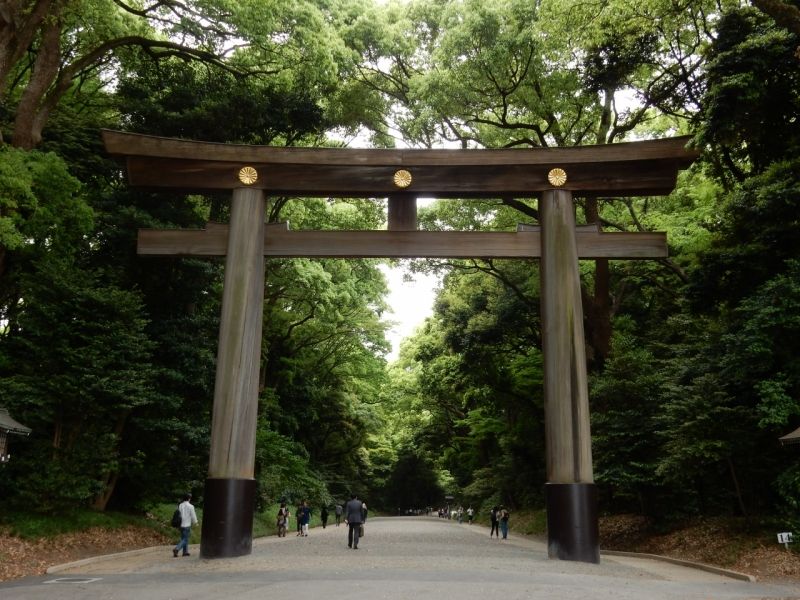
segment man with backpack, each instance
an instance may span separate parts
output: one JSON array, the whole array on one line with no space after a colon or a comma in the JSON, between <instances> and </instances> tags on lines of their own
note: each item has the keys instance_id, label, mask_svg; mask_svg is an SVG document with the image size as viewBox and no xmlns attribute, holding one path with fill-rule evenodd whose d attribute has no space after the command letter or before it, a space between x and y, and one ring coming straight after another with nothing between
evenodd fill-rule
<instances>
[{"instance_id":1,"label":"man with backpack","mask_svg":"<svg viewBox=\"0 0 800 600\"><path fill-rule=\"evenodd\" d=\"M173 556L178 558L178 552L182 549L182 556L190 556L188 549L189 539L192 526L198 523L198 521L194 507L191 503L191 494L186 493L183 497L183 501L179 504L176 512L180 514L180 525L181 539L173 550Z\"/></svg>"}]
</instances>

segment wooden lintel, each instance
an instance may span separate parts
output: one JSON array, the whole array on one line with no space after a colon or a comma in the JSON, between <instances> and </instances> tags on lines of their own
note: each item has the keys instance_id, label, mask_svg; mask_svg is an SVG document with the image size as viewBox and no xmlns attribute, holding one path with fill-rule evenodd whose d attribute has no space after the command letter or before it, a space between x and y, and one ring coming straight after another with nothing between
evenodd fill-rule
<instances>
[{"instance_id":1,"label":"wooden lintel","mask_svg":"<svg viewBox=\"0 0 800 600\"><path fill-rule=\"evenodd\" d=\"M256 178L247 184L273 196L284 195L300 197L386 197L399 192L442 198L463 198L534 197L551 188L547 173L554 168L565 170L567 178L563 188L581 196L631 196L668 194L674 187L678 170L686 168L698 157L698 151L687 148L688 137L583 147L476 150L349 149L337 148L288 148L218 144L104 131L103 137L108 153L126 161L128 178L131 185L151 189L177 189L186 192L203 192L242 187L238 174L243 167L256 170ZM406 187L399 188L394 177L401 168L411 174Z\"/></svg>"},{"instance_id":2,"label":"wooden lintel","mask_svg":"<svg viewBox=\"0 0 800 600\"><path fill-rule=\"evenodd\" d=\"M591 146L534 148L496 149L373 149L277 147L213 143L194 140L161 137L109 130L102 130L102 137L107 151L114 156L139 156L201 161L218 161L240 163L280 164L314 166L326 165L347 166L389 166L398 167L433 166L457 166L571 164L582 164L658 160L673 160L685 167L697 157L698 151L687 149L691 136Z\"/></svg>"},{"instance_id":3,"label":"wooden lintel","mask_svg":"<svg viewBox=\"0 0 800 600\"><path fill-rule=\"evenodd\" d=\"M611 195L623 197L668 194L675 186L678 164L672 160L643 160L637 161L602 163L553 163L537 165L499 164L408 167L414 179L407 189L409 194L442 198L495 198L503 196L533 197L552 187L547 178L548 172L555 167L564 168L568 174L568 187L574 194L584 196ZM270 196L383 198L398 192L393 180L397 167L376 165L300 165L259 163L246 163L258 172L258 178L252 185ZM241 188L237 173L245 163L132 156L126 160L129 183L134 187L203 192Z\"/></svg>"},{"instance_id":4,"label":"wooden lintel","mask_svg":"<svg viewBox=\"0 0 800 600\"><path fill-rule=\"evenodd\" d=\"M498 232L404 231L290 231L284 226L270 226L265 233L264 256L276 258L316 257L346 258L539 258L541 254L541 233L536 231ZM139 230L138 254L149 256L197 256L204 257L225 256L228 233L226 226L216 225L204 230ZM666 234L662 232L634 233L601 233L591 229L577 229L576 234L579 259L603 258L616 259L663 258L667 256Z\"/></svg>"}]
</instances>

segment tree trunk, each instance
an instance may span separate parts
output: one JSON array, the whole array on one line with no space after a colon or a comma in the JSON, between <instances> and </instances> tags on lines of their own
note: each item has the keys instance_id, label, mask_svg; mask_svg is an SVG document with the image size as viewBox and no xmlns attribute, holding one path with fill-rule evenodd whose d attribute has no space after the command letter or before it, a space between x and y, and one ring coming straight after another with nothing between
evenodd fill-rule
<instances>
[{"instance_id":1,"label":"tree trunk","mask_svg":"<svg viewBox=\"0 0 800 600\"><path fill-rule=\"evenodd\" d=\"M114 469L107 472L103 479L103 486L102 491L95 496L93 503L93 508L100 511L104 511L114 492L119 476L119 469ZM117 441L121 440L123 435L128 418L130 414L130 410L126 410L118 416L114 430L114 434Z\"/></svg>"},{"instance_id":2,"label":"tree trunk","mask_svg":"<svg viewBox=\"0 0 800 600\"><path fill-rule=\"evenodd\" d=\"M28 6L23 7L19 0L0 0L0 99L4 99L7 91L8 79L15 65L21 60L32 45L44 19L49 15L54 17L59 8L53 5L52 0L37 0L32 8Z\"/></svg>"},{"instance_id":3,"label":"tree trunk","mask_svg":"<svg viewBox=\"0 0 800 600\"><path fill-rule=\"evenodd\" d=\"M787 29L797 35L800 35L800 8L782 0L753 0L751 3L761 11L774 19L777 24Z\"/></svg>"},{"instance_id":4,"label":"tree trunk","mask_svg":"<svg viewBox=\"0 0 800 600\"><path fill-rule=\"evenodd\" d=\"M105 511L108 503L113 494L119 475L118 471L113 471L108 474L108 476L104 482L103 491L96 496L93 501L92 508L99 511Z\"/></svg>"},{"instance_id":5,"label":"tree trunk","mask_svg":"<svg viewBox=\"0 0 800 600\"><path fill-rule=\"evenodd\" d=\"M727 461L733 484L735 492L739 507L743 516L747 517L748 515L742 496L740 487L733 463L729 456L725 459Z\"/></svg>"},{"instance_id":6,"label":"tree trunk","mask_svg":"<svg viewBox=\"0 0 800 600\"><path fill-rule=\"evenodd\" d=\"M33 149L41 140L41 133L48 113L41 114L44 104L44 100L48 90L57 76L60 64L60 45L61 23L57 17L47 24L42 34L42 41L31 74L31 78L22 95L18 104L12 140L13 146L27 150Z\"/></svg>"}]
</instances>

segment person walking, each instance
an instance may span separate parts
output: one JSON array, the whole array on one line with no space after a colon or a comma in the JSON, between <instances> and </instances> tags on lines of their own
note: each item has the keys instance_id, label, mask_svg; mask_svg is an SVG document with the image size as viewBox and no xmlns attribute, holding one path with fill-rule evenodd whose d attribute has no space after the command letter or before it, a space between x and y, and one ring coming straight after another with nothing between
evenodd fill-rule
<instances>
[{"instance_id":1,"label":"person walking","mask_svg":"<svg viewBox=\"0 0 800 600\"><path fill-rule=\"evenodd\" d=\"M348 548L358 549L360 533L360 528L362 525L362 503L358 498L356 494L352 494L344 509L344 514L345 522L348 526Z\"/></svg>"},{"instance_id":2,"label":"person walking","mask_svg":"<svg viewBox=\"0 0 800 600\"><path fill-rule=\"evenodd\" d=\"M468 524L472 525L474 515L474 511L472 507L471 506L467 509L466 513L467 511Z\"/></svg>"},{"instance_id":3,"label":"person walking","mask_svg":"<svg viewBox=\"0 0 800 600\"><path fill-rule=\"evenodd\" d=\"M335 506L335 514L336 526L339 527L340 525L341 520L343 512L343 508L341 504L337 502Z\"/></svg>"},{"instance_id":4,"label":"person walking","mask_svg":"<svg viewBox=\"0 0 800 600\"><path fill-rule=\"evenodd\" d=\"M368 508L366 502L362 502L362 524L365 524L367 520L368 510Z\"/></svg>"},{"instance_id":5,"label":"person walking","mask_svg":"<svg viewBox=\"0 0 800 600\"><path fill-rule=\"evenodd\" d=\"M501 505L499 513L499 522L500 530L502 534L502 539L507 539L508 531L508 525L510 514L508 510Z\"/></svg>"},{"instance_id":6,"label":"person walking","mask_svg":"<svg viewBox=\"0 0 800 600\"><path fill-rule=\"evenodd\" d=\"M296 507L295 513L296 523L296 536L302 536L302 512L303 506L300 502Z\"/></svg>"},{"instance_id":7,"label":"person walking","mask_svg":"<svg viewBox=\"0 0 800 600\"><path fill-rule=\"evenodd\" d=\"M195 509L191 502L191 494L186 493L183 497L183 501L177 506L181 516L181 536L180 540L173 550L173 556L178 557L179 550L182 550L182 556L190 556L188 549L189 539L192 526L198 523Z\"/></svg>"},{"instance_id":8,"label":"person walking","mask_svg":"<svg viewBox=\"0 0 800 600\"><path fill-rule=\"evenodd\" d=\"M327 522L329 514L327 506L323 505L320 513L321 523L324 530L326 527Z\"/></svg>"},{"instance_id":9,"label":"person walking","mask_svg":"<svg viewBox=\"0 0 800 600\"><path fill-rule=\"evenodd\" d=\"M499 540L499 510L500 510L498 506L494 506L490 512L490 517L491 525L490 538L496 533Z\"/></svg>"},{"instance_id":10,"label":"person walking","mask_svg":"<svg viewBox=\"0 0 800 600\"><path fill-rule=\"evenodd\" d=\"M277 521L278 537L285 537L286 535L289 516L289 510L287 506L285 501L282 501L279 508L277 515Z\"/></svg>"},{"instance_id":11,"label":"person walking","mask_svg":"<svg viewBox=\"0 0 800 600\"><path fill-rule=\"evenodd\" d=\"M306 500L303 500L301 507L300 514L298 514L298 519L301 523L300 534L304 537L308 537L308 531L311 515L311 510Z\"/></svg>"}]
</instances>

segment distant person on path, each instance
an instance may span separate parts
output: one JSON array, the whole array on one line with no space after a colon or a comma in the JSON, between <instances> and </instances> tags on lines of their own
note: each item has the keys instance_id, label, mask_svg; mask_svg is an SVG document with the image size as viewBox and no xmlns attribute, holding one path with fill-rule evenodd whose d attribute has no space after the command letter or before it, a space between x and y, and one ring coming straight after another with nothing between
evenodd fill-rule
<instances>
[{"instance_id":1,"label":"distant person on path","mask_svg":"<svg viewBox=\"0 0 800 600\"><path fill-rule=\"evenodd\" d=\"M510 514L506 508L501 506L499 513L499 522L500 530L502 533L502 539L507 539L508 531L508 525Z\"/></svg>"},{"instance_id":2,"label":"distant person on path","mask_svg":"<svg viewBox=\"0 0 800 600\"><path fill-rule=\"evenodd\" d=\"M362 503L358 498L356 494L352 494L344 509L345 522L348 526L348 548L358 549L359 537L359 530L362 524Z\"/></svg>"},{"instance_id":3,"label":"distant person on path","mask_svg":"<svg viewBox=\"0 0 800 600\"><path fill-rule=\"evenodd\" d=\"M472 525L474 515L474 511L472 507L471 506L467 509L466 513L467 511L468 524Z\"/></svg>"},{"instance_id":4,"label":"distant person on path","mask_svg":"<svg viewBox=\"0 0 800 600\"><path fill-rule=\"evenodd\" d=\"M500 510L498 506L495 506L491 509L490 514L491 525L490 538L496 533L499 540L499 511Z\"/></svg>"},{"instance_id":5,"label":"distant person on path","mask_svg":"<svg viewBox=\"0 0 800 600\"><path fill-rule=\"evenodd\" d=\"M277 514L277 518L276 522L278 531L278 537L285 537L287 530L289 515L289 510L287 506L285 501L282 501Z\"/></svg>"},{"instance_id":6,"label":"distant person on path","mask_svg":"<svg viewBox=\"0 0 800 600\"><path fill-rule=\"evenodd\" d=\"M362 523L366 523L367 519L368 510L366 502L362 502Z\"/></svg>"},{"instance_id":7,"label":"distant person on path","mask_svg":"<svg viewBox=\"0 0 800 600\"><path fill-rule=\"evenodd\" d=\"M296 524L296 536L302 536L302 518L303 507L302 503L299 503L296 508L295 512Z\"/></svg>"},{"instance_id":8,"label":"distant person on path","mask_svg":"<svg viewBox=\"0 0 800 600\"><path fill-rule=\"evenodd\" d=\"M186 493L183 497L183 501L177 506L181 516L181 539L173 550L173 556L178 558L178 553L182 548L182 556L190 556L188 549L189 539L192 526L197 524L198 522L194 506L190 502L191 498L191 494Z\"/></svg>"},{"instance_id":9,"label":"distant person on path","mask_svg":"<svg viewBox=\"0 0 800 600\"><path fill-rule=\"evenodd\" d=\"M320 516L323 529L327 528L326 527L327 522L329 514L327 506L323 505L322 510L321 508Z\"/></svg>"},{"instance_id":10,"label":"distant person on path","mask_svg":"<svg viewBox=\"0 0 800 600\"><path fill-rule=\"evenodd\" d=\"M339 527L340 525L341 520L343 512L343 508L342 505L337 502L336 506L335 507L335 512L336 526Z\"/></svg>"},{"instance_id":11,"label":"distant person on path","mask_svg":"<svg viewBox=\"0 0 800 600\"><path fill-rule=\"evenodd\" d=\"M300 535L307 537L311 514L311 510L306 500L305 499L302 503L300 512L297 516L299 522L301 522Z\"/></svg>"}]
</instances>

